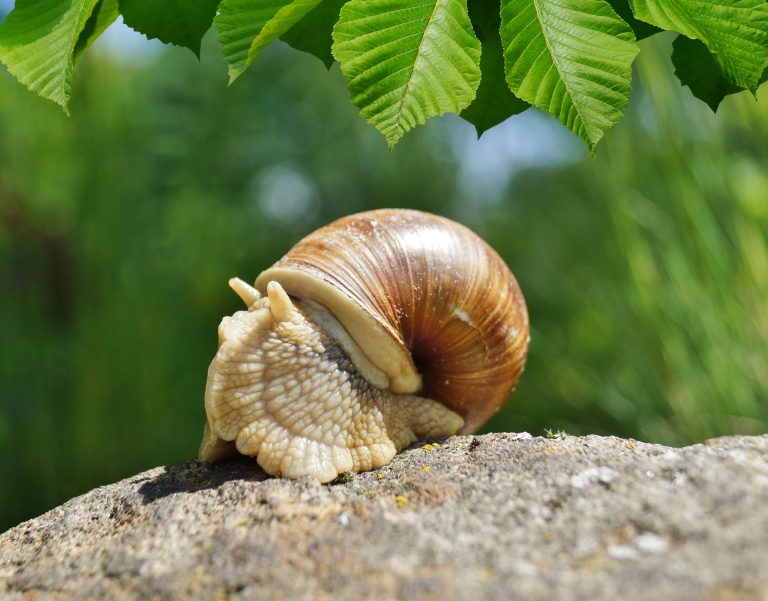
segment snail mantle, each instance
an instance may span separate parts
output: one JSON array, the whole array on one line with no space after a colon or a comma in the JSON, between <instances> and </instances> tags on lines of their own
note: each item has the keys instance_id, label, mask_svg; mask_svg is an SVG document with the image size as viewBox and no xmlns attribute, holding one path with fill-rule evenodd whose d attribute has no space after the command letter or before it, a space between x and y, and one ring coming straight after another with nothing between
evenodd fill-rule
<instances>
[{"instance_id":1,"label":"snail mantle","mask_svg":"<svg viewBox=\"0 0 768 601\"><path fill-rule=\"evenodd\" d=\"M768 600L768 436L720 438L680 449L598 436L547 439L518 433L452 437L441 444L412 446L378 471L343 476L326 485L309 476L294 480L269 477L249 458L232 458L213 464L193 461L157 468L90 492L0 535L0 598L11 601L33 599L179 599L312 599L535 600L539 599L726 600Z\"/></svg>"}]
</instances>

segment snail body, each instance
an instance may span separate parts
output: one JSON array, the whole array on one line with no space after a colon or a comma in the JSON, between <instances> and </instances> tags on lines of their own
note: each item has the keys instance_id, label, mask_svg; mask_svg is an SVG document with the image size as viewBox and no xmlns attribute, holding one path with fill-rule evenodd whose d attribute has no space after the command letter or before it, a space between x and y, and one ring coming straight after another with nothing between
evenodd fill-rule
<instances>
[{"instance_id":1,"label":"snail body","mask_svg":"<svg viewBox=\"0 0 768 601\"><path fill-rule=\"evenodd\" d=\"M385 464L400 450L420 438L437 438L474 431L501 407L523 370L529 338L528 314L518 284L500 256L470 230L448 219L412 210L376 210L345 217L311 233L257 278L253 287L236 278L229 283L249 308L223 319L219 328L219 349L209 369L204 402L208 418L199 457L210 462L233 452L254 456L267 473L293 478L308 474L325 483L345 471L362 472Z\"/></svg>"}]
</instances>

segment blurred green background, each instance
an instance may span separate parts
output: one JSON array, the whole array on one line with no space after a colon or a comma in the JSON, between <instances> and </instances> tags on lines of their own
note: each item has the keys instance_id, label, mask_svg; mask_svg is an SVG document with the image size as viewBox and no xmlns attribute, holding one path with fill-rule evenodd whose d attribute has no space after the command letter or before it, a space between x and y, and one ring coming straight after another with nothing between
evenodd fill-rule
<instances>
[{"instance_id":1,"label":"blurred green background","mask_svg":"<svg viewBox=\"0 0 768 601\"><path fill-rule=\"evenodd\" d=\"M207 365L215 352L218 321L241 306L225 283L233 274L251 280L303 235L337 217L369 208L395 206L430 210L469 224L498 250L518 277L528 302L533 332L528 366L516 393L486 430L612 434L678 446L720 434L768 432L768 85L754 98L745 93L726 100L716 117L672 77L669 57L671 37L663 34L643 43L630 110L590 158L579 141L551 119L531 110L477 139L471 126L448 115L414 131L390 153L380 135L357 116L337 67L328 73L318 60L276 44L229 90L224 65L209 38L200 65L188 51L143 43L139 52L128 38L100 41L77 69L71 119L2 74L0 84L0 531L97 485L196 455L204 418L202 399Z\"/></svg>"}]
</instances>

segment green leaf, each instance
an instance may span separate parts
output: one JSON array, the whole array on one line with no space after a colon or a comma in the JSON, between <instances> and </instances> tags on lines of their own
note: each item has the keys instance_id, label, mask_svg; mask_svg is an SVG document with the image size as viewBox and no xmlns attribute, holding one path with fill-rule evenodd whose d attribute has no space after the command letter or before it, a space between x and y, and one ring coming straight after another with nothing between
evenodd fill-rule
<instances>
[{"instance_id":1,"label":"green leaf","mask_svg":"<svg viewBox=\"0 0 768 601\"><path fill-rule=\"evenodd\" d=\"M617 14L631 27L635 34L637 40L643 39L661 31L661 29L643 21L637 19L633 13L628 0L607 0Z\"/></svg>"},{"instance_id":2,"label":"green leaf","mask_svg":"<svg viewBox=\"0 0 768 601\"><path fill-rule=\"evenodd\" d=\"M721 73L714 58L702 42L681 35L673 42L672 62L675 68L675 73L682 84L688 87L695 97L705 102L715 113L725 96L744 91L730 82ZM768 68L766 68L758 82L758 86L768 80Z\"/></svg>"},{"instance_id":3,"label":"green leaf","mask_svg":"<svg viewBox=\"0 0 768 601\"><path fill-rule=\"evenodd\" d=\"M506 83L504 67L503 52L499 30L500 26L499 7L497 3L484 0L468 0L468 11L475 32L481 43L482 51L480 66L482 75L475 99L460 115L475 126L478 136L511 116L520 113L531 106L513 95Z\"/></svg>"},{"instance_id":4,"label":"green leaf","mask_svg":"<svg viewBox=\"0 0 768 601\"><path fill-rule=\"evenodd\" d=\"M334 59L331 51L333 27L339 18L341 8L347 0L322 0L319 5L314 8L302 19L281 36L281 40L298 50L310 53L318 58L329 68L333 65Z\"/></svg>"},{"instance_id":5,"label":"green leaf","mask_svg":"<svg viewBox=\"0 0 768 601\"><path fill-rule=\"evenodd\" d=\"M98 1L83 29L79 37L73 53L73 59L76 64L84 53L90 46L116 19L119 15L119 11L118 0L98 0Z\"/></svg>"},{"instance_id":6,"label":"green leaf","mask_svg":"<svg viewBox=\"0 0 768 601\"><path fill-rule=\"evenodd\" d=\"M230 84L242 74L264 47L285 33L318 4L320 0L222 0L217 17L214 22L225 59L228 64Z\"/></svg>"},{"instance_id":7,"label":"green leaf","mask_svg":"<svg viewBox=\"0 0 768 601\"><path fill-rule=\"evenodd\" d=\"M713 111L717 111L719 105L725 96L741 91L741 89L726 80L719 70L715 60L702 42L681 35L673 42L672 62L675 68L675 73L682 84L689 87L694 96L708 104Z\"/></svg>"},{"instance_id":8,"label":"green leaf","mask_svg":"<svg viewBox=\"0 0 768 601\"><path fill-rule=\"evenodd\" d=\"M67 112L74 66L73 53L78 40L98 0L17 0L14 9L0 27L0 59L7 67L10 73L29 89L58 104Z\"/></svg>"},{"instance_id":9,"label":"green leaf","mask_svg":"<svg viewBox=\"0 0 768 601\"><path fill-rule=\"evenodd\" d=\"M636 17L662 28L677 31L690 38L701 40L707 47L728 81L737 86L754 90L768 61L768 3L764 0L631 0Z\"/></svg>"},{"instance_id":10,"label":"green leaf","mask_svg":"<svg viewBox=\"0 0 768 601\"><path fill-rule=\"evenodd\" d=\"M199 57L201 39L210 27L216 12L219 0L118 0L125 24L150 38L157 38L163 42L189 48Z\"/></svg>"},{"instance_id":11,"label":"green leaf","mask_svg":"<svg viewBox=\"0 0 768 601\"><path fill-rule=\"evenodd\" d=\"M517 96L552 114L585 140L592 150L608 129L619 120L629 100L631 77L631 65L638 51L632 31L605 0L502 0L501 31L508 85Z\"/></svg>"},{"instance_id":12,"label":"green leaf","mask_svg":"<svg viewBox=\"0 0 768 601\"><path fill-rule=\"evenodd\" d=\"M470 104L474 97L480 80L480 43L474 33L467 12L466 0L437 0L417 2L410 0L351 0L342 7L340 19L333 31L333 53L348 80L353 103L360 109L361 115L384 135L390 148L409 130L430 118L448 112L460 112Z\"/></svg>"}]
</instances>

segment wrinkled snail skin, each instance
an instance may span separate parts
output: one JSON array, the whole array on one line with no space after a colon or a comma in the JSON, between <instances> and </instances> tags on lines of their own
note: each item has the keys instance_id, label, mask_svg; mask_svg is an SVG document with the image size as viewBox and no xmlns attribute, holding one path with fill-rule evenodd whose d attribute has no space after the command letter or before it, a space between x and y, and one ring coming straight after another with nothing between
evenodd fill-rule
<instances>
[{"instance_id":1,"label":"wrinkled snail skin","mask_svg":"<svg viewBox=\"0 0 768 601\"><path fill-rule=\"evenodd\" d=\"M219 349L209 369L204 402L208 418L199 457L210 462L235 452L253 456L268 474L296 478L308 474L325 483L344 471L366 471L386 464L398 451L420 438L437 438L474 431L499 409L517 382L524 365L529 338L529 326L525 303L517 282L501 258L469 229L445 218L411 210L378 210L345 217L310 234L256 279L253 287L236 278L229 282L248 308L223 319L219 327Z\"/></svg>"}]
</instances>

